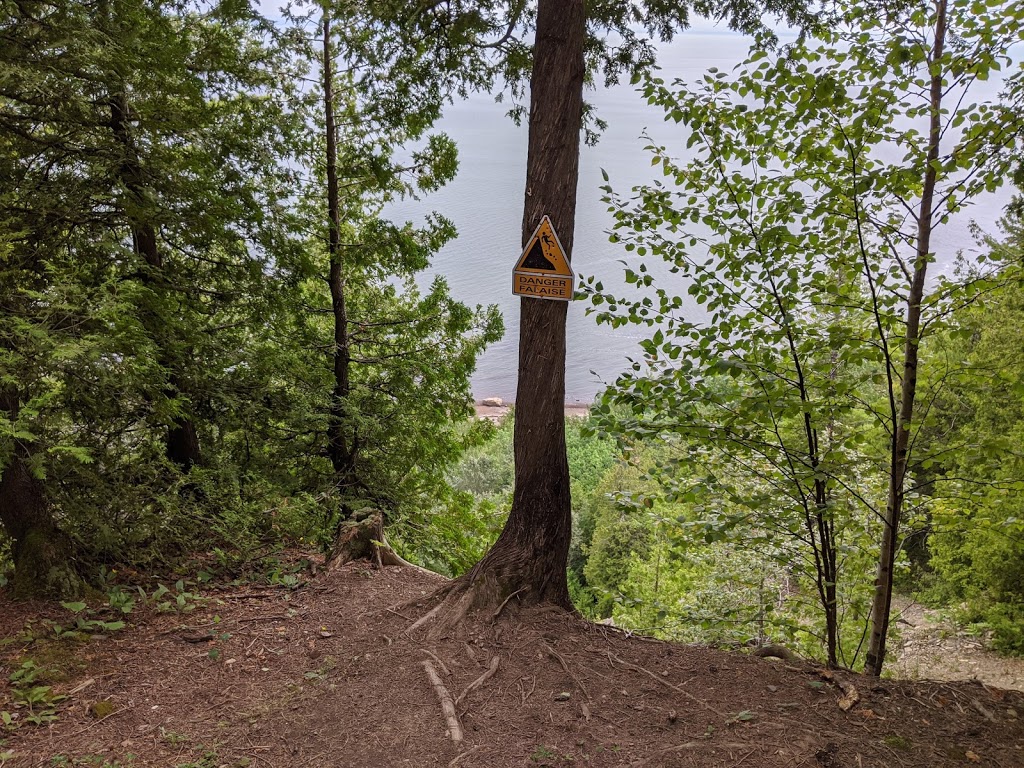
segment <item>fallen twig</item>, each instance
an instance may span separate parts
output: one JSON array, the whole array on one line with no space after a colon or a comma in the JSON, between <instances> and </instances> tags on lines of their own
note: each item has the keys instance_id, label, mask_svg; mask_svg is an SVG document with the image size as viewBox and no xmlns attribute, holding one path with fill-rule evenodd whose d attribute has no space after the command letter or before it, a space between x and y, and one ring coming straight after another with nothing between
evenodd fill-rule
<instances>
[{"instance_id":1,"label":"fallen twig","mask_svg":"<svg viewBox=\"0 0 1024 768\"><path fill-rule=\"evenodd\" d=\"M460 754L448 763L448 768L455 768L462 759L475 752L482 747L478 745Z\"/></svg>"},{"instance_id":2,"label":"fallen twig","mask_svg":"<svg viewBox=\"0 0 1024 768\"><path fill-rule=\"evenodd\" d=\"M529 692L526 692L525 688L522 684L522 680L526 678L521 678L519 682L521 701L521 706L525 705L525 703L535 691L537 683L535 675L533 678L532 686Z\"/></svg>"},{"instance_id":3,"label":"fallen twig","mask_svg":"<svg viewBox=\"0 0 1024 768\"><path fill-rule=\"evenodd\" d=\"M423 661L422 664L432 684L440 702L448 727L448 734L454 743L459 744L463 741L463 731L450 694L443 683L431 661Z\"/></svg>"},{"instance_id":4,"label":"fallen twig","mask_svg":"<svg viewBox=\"0 0 1024 768\"><path fill-rule=\"evenodd\" d=\"M500 661L500 657L496 655L491 660L488 670L481 675L467 686L465 690L461 693L455 701L457 707L461 702L469 693L478 688L497 672Z\"/></svg>"},{"instance_id":5,"label":"fallen twig","mask_svg":"<svg viewBox=\"0 0 1024 768\"><path fill-rule=\"evenodd\" d=\"M130 709L123 706L123 708L118 709L88 725L72 733L68 736L62 738L66 740L72 739L96 727L110 719L115 717ZM37 764L40 766L52 764L49 760L44 759L43 761Z\"/></svg>"},{"instance_id":6,"label":"fallen twig","mask_svg":"<svg viewBox=\"0 0 1024 768\"><path fill-rule=\"evenodd\" d=\"M979 700L971 698L971 706L989 722L996 722L996 719L993 713L983 706Z\"/></svg>"},{"instance_id":7,"label":"fallen twig","mask_svg":"<svg viewBox=\"0 0 1024 768\"><path fill-rule=\"evenodd\" d=\"M71 696L76 694L96 683L96 678L89 678L68 692L66 696Z\"/></svg>"},{"instance_id":8,"label":"fallen twig","mask_svg":"<svg viewBox=\"0 0 1024 768\"><path fill-rule=\"evenodd\" d=\"M620 658L610 651L605 651L606 654L610 661L616 662L625 667L644 673L661 684L673 690L717 715L728 720L729 715L713 707L705 701L670 683L666 680L643 667L625 661Z\"/></svg>"},{"instance_id":9,"label":"fallen twig","mask_svg":"<svg viewBox=\"0 0 1024 768\"><path fill-rule=\"evenodd\" d=\"M542 646L547 653L557 659L566 673L574 682L587 699L590 700L589 694L579 679L569 668L563 657L556 651L546 643L542 643Z\"/></svg>"}]
</instances>

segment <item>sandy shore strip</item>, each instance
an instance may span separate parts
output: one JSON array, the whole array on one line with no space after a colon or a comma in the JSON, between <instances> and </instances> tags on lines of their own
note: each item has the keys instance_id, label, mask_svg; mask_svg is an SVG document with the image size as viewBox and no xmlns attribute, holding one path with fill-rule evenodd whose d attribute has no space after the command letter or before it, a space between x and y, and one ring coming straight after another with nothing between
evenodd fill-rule
<instances>
[{"instance_id":1,"label":"sandy shore strip","mask_svg":"<svg viewBox=\"0 0 1024 768\"><path fill-rule=\"evenodd\" d=\"M496 423L500 422L515 403L503 401L499 398L486 398L475 402L476 417L490 419ZM565 407L565 415L569 418L579 418L584 419L588 417L590 409L590 405L577 402L566 402Z\"/></svg>"}]
</instances>

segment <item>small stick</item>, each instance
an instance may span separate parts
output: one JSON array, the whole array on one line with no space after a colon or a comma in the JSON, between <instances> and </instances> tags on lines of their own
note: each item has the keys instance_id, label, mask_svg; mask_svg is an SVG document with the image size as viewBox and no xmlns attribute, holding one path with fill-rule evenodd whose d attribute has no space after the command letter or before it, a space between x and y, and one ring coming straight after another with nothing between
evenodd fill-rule
<instances>
[{"instance_id":1,"label":"small stick","mask_svg":"<svg viewBox=\"0 0 1024 768\"><path fill-rule=\"evenodd\" d=\"M94 684L95 684L96 680L95 678L89 678L68 692L68 696L74 695L89 687Z\"/></svg>"},{"instance_id":2,"label":"small stick","mask_svg":"<svg viewBox=\"0 0 1024 768\"><path fill-rule=\"evenodd\" d=\"M455 768L462 759L476 751L482 747L478 745L460 754L448 763L448 768Z\"/></svg>"},{"instance_id":3,"label":"small stick","mask_svg":"<svg viewBox=\"0 0 1024 768\"><path fill-rule=\"evenodd\" d=\"M445 676L451 676L451 672L440 658L436 654L429 650L425 648L421 648L421 651L428 655L437 662Z\"/></svg>"},{"instance_id":4,"label":"small stick","mask_svg":"<svg viewBox=\"0 0 1024 768\"><path fill-rule=\"evenodd\" d=\"M469 693L478 688L497 672L500 661L500 657L496 655L491 660L489 668L475 680L469 684L466 688L458 697L454 702L457 707L461 702Z\"/></svg>"},{"instance_id":5,"label":"small stick","mask_svg":"<svg viewBox=\"0 0 1024 768\"><path fill-rule=\"evenodd\" d=\"M528 693L525 691L525 687L521 687L521 707L527 701L534 692L536 688L537 680L534 675L532 687Z\"/></svg>"},{"instance_id":6,"label":"small stick","mask_svg":"<svg viewBox=\"0 0 1024 768\"><path fill-rule=\"evenodd\" d=\"M524 587L512 593L505 599L491 617L492 624L497 619L509 601L521 593L529 590L529 587Z\"/></svg>"},{"instance_id":7,"label":"small stick","mask_svg":"<svg viewBox=\"0 0 1024 768\"><path fill-rule=\"evenodd\" d=\"M433 665L431 661L423 661L422 664L440 702L448 727L448 733L454 744L460 744L463 739L463 732L450 694L446 688Z\"/></svg>"},{"instance_id":8,"label":"small stick","mask_svg":"<svg viewBox=\"0 0 1024 768\"><path fill-rule=\"evenodd\" d=\"M542 643L542 646L547 653L557 659L566 673L574 682L589 701L590 697L585 687L576 675L572 673L563 657L559 654L551 647L547 643Z\"/></svg>"}]
</instances>

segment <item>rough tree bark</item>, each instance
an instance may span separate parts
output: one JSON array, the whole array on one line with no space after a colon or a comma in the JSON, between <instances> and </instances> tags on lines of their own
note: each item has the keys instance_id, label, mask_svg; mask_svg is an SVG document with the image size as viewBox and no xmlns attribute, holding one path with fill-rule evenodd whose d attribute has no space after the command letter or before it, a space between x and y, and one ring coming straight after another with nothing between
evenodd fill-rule
<instances>
[{"instance_id":1,"label":"rough tree bark","mask_svg":"<svg viewBox=\"0 0 1024 768\"><path fill-rule=\"evenodd\" d=\"M946 36L947 0L938 0L936 7L935 35L929 63L931 71L929 143L918 216L915 268L907 296L904 356L898 415L893 427L886 511L871 613L871 633L864 671L876 676L880 675L884 666L893 587L893 569L898 547L905 497L905 483L908 466L912 419L916 394L920 335L921 310L930 255L930 241L933 228L933 207L942 130L943 69L941 64Z\"/></svg>"},{"instance_id":2,"label":"rough tree bark","mask_svg":"<svg viewBox=\"0 0 1024 768\"><path fill-rule=\"evenodd\" d=\"M18 440L0 477L0 523L11 538L14 573L8 592L16 599L38 598L65 598L77 595L83 589L83 583L76 571L71 539L56 526L43 482L31 472L31 461L35 447L29 442ZM17 418L20 405L20 395L15 387L5 387L0 390L0 411L13 421Z\"/></svg>"},{"instance_id":3,"label":"rough tree bark","mask_svg":"<svg viewBox=\"0 0 1024 768\"><path fill-rule=\"evenodd\" d=\"M564 424L566 302L521 298L519 365L514 438L515 486L510 514L500 537L480 562L466 574L443 588L436 596L444 599L415 625L437 618L436 632L458 621L469 610L500 606L507 597L518 592L521 600L571 608L565 572L571 535L571 506ZM580 137L582 123L586 14L584 0L539 0L531 91L526 187L522 234L524 247L545 213L549 216L570 259L573 244Z\"/></svg>"},{"instance_id":4,"label":"rough tree bark","mask_svg":"<svg viewBox=\"0 0 1024 768\"><path fill-rule=\"evenodd\" d=\"M344 267L340 239L340 206L337 170L337 131L335 121L333 82L333 56L331 44L331 19L326 9L323 16L323 61L322 68L325 127L326 176L327 184L329 284L334 325L334 337L331 352L334 382L329 411L328 438L328 452L338 484L343 487L354 470L355 446L349 444L346 432L345 407L351 392L350 374L351 360L348 319L346 303Z\"/></svg>"}]
</instances>

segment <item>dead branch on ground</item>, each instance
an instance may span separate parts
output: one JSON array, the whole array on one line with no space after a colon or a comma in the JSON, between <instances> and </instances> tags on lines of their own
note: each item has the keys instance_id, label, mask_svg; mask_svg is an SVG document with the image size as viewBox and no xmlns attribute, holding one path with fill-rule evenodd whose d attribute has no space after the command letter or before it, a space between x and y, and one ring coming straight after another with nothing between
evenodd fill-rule
<instances>
[{"instance_id":1,"label":"dead branch on ground","mask_svg":"<svg viewBox=\"0 0 1024 768\"><path fill-rule=\"evenodd\" d=\"M448 734L455 744L460 744L463 739L463 732L461 724L458 718L452 698L438 674L431 661L423 661L422 664L432 684L440 702L448 727Z\"/></svg>"}]
</instances>

